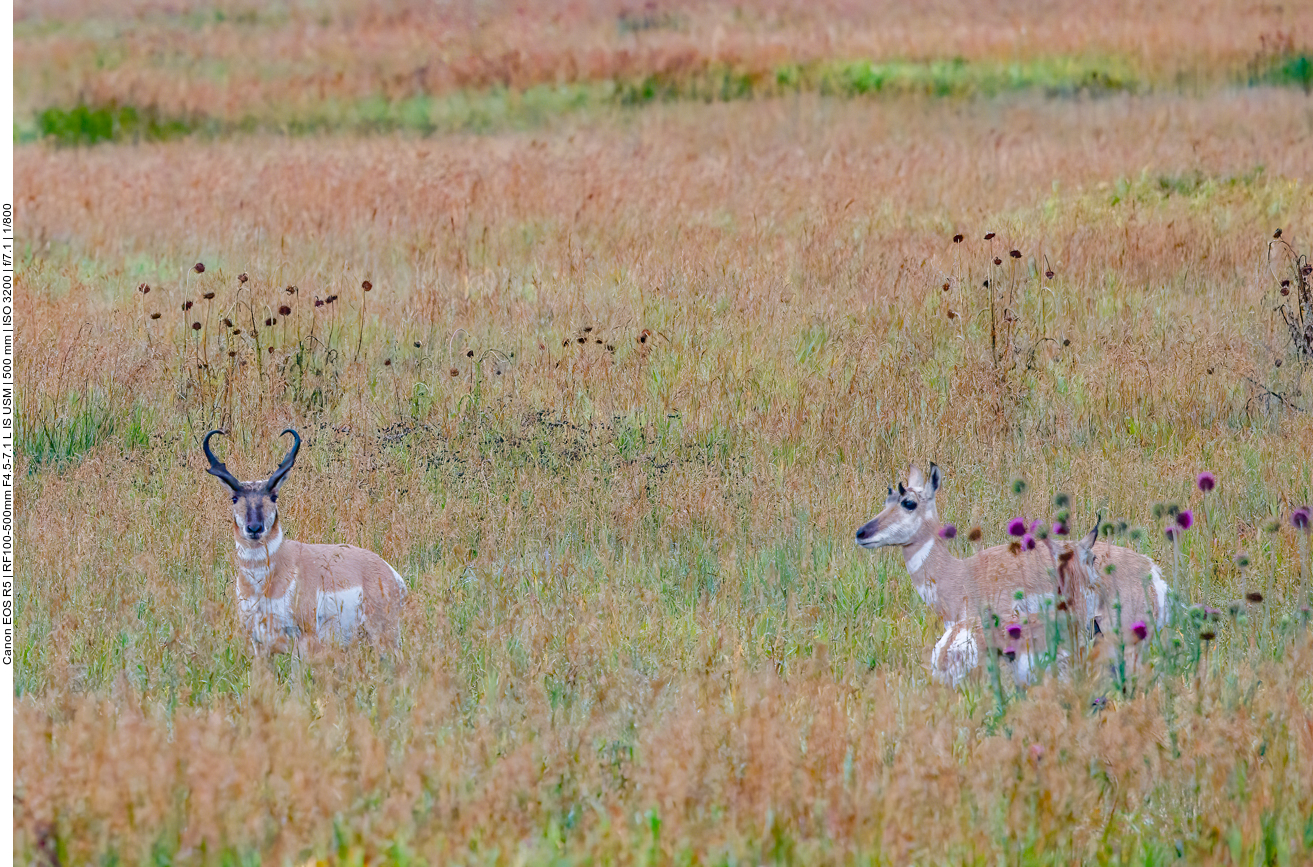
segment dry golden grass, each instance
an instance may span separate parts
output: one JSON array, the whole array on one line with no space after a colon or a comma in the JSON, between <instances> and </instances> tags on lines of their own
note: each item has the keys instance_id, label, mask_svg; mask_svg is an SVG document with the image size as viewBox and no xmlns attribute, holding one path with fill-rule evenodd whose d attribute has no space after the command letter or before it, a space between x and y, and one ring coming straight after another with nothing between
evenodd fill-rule
<instances>
[{"instance_id":1,"label":"dry golden grass","mask_svg":"<svg viewBox=\"0 0 1313 867\"><path fill-rule=\"evenodd\" d=\"M53 845L66 863L164 861L666 862L1162 861L1299 863L1313 852L1313 707L1309 644L1296 609L1304 536L1260 529L1312 496L1309 374L1289 349L1266 256L1275 227L1302 252L1313 232L1307 99L1290 91L1260 90L1090 100L837 101L808 97L718 105L669 105L521 133L476 137L289 140L270 136L87 149L18 148L20 442L16 857ZM892 555L859 552L850 537L909 460L937 460L946 472L942 514L997 541L1013 514L1046 515L1053 492L1070 492L1078 527L1100 511L1150 527L1143 547L1172 573L1173 554L1149 514L1157 500L1195 507L1178 577L1189 597L1222 608L1245 589L1231 557L1244 549L1267 602L1230 621L1199 674L1168 673L1125 699L1088 674L1009 697L978 683L959 693L928 686L922 655L939 632ZM386 660L360 648L302 662L254 660L237 626L224 492L205 472L197 437L216 424L233 427L224 460L243 478L267 472L281 455L277 432L295 424L307 439L281 502L293 538L364 544L396 564L413 586L401 654ZM799 40L830 13L779 12ZM1207 498L1192 486L1203 468L1220 479ZM575 45L586 25L571 19L558 44ZM991 293L1001 344L991 349Z\"/></svg>"},{"instance_id":2,"label":"dry golden grass","mask_svg":"<svg viewBox=\"0 0 1313 867\"><path fill-rule=\"evenodd\" d=\"M1111 63L1106 72L1167 84L1225 81L1265 58L1313 46L1313 10L1303 4L1197 3L1184 16L1178 3L1105 3L1096 19L1082 2L936 4L824 2L756 4L748 15L739 4L649 4L620 0L576 4L347 2L284 6L241 2L195 4L144 0L129 5L86 2L21 2L16 5L16 98L21 114L80 101L154 107L169 117L198 116L234 121L302 115L318 106L378 97L387 100L458 91L644 79L647 75L680 78L723 68L765 84L784 66L831 61L920 61L961 59L969 63L1012 64L1043 59Z\"/></svg>"}]
</instances>

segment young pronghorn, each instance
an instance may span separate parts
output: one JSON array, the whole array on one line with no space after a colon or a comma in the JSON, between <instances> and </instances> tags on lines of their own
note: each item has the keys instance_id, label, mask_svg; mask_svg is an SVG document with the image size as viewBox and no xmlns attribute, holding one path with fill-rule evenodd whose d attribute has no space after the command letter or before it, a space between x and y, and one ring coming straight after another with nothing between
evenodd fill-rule
<instances>
[{"instance_id":1,"label":"young pronghorn","mask_svg":"<svg viewBox=\"0 0 1313 867\"><path fill-rule=\"evenodd\" d=\"M1051 602L1056 609L1071 611L1083 623L1087 608L1095 600L1084 584L1084 573L1046 544L1027 550L1020 545L993 547L964 560L955 558L940 538L935 496L942 480L938 467L932 463L928 481L916 466L911 468L906 486L900 483L896 491L891 488L883 510L856 531L856 544L869 549L891 546L901 546L916 593L947 622L952 624L990 609L1004 619L1044 613Z\"/></svg>"},{"instance_id":2,"label":"young pronghorn","mask_svg":"<svg viewBox=\"0 0 1313 867\"><path fill-rule=\"evenodd\" d=\"M231 491L237 570L236 595L240 617L257 653L301 652L325 637L345 646L362 632L376 642L396 642L400 610L408 591L402 578L387 562L371 551L344 544L307 544L283 538L277 506L277 492L294 464L301 442L295 430L287 429L295 441L289 453L267 480L239 482L210 450L210 438L223 432L213 429L203 439L203 451L210 464L208 472L221 480Z\"/></svg>"},{"instance_id":3,"label":"young pronghorn","mask_svg":"<svg viewBox=\"0 0 1313 867\"><path fill-rule=\"evenodd\" d=\"M1030 660L1047 649L1048 627L1038 628L1037 623L1050 623L1059 611L1080 635L1115 628L1112 602L1120 598L1123 636L1143 611L1163 612L1166 586L1153 562L1128 550L1097 542L1094 534L1078 543L1046 541L1028 550L1016 543L987 549L965 560L957 560L940 540L935 495L942 481L939 469L932 463L929 480L913 465L906 485L899 484L897 493L891 488L883 511L857 531L856 542L867 549L900 545L916 591L944 620L947 628L932 652L932 672L937 680L955 684L980 661L984 647L1007 648L1008 642L994 641L981 627L980 616L988 610L998 617L1001 628L1022 631L1027 649L1025 665L1013 661L1012 672L1022 682L1032 677ZM1110 561L1118 568L1097 578L1093 572ZM1153 601L1145 596L1145 583L1152 585ZM1059 649L1059 663L1067 653Z\"/></svg>"}]
</instances>

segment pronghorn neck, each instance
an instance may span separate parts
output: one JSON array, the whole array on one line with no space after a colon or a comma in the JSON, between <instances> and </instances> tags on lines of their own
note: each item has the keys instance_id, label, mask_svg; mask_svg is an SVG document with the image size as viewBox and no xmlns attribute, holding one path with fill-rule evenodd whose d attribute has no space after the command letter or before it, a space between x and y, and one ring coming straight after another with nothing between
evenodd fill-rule
<instances>
[{"instance_id":1,"label":"pronghorn neck","mask_svg":"<svg viewBox=\"0 0 1313 867\"><path fill-rule=\"evenodd\" d=\"M272 527L264 540L255 542L245 538L240 529L235 527L235 544L238 569L242 578L248 582L257 595L263 593L268 579L277 569L280 560L279 555L283 548L284 538L281 528L280 517L276 516Z\"/></svg>"},{"instance_id":2,"label":"pronghorn neck","mask_svg":"<svg viewBox=\"0 0 1313 867\"><path fill-rule=\"evenodd\" d=\"M954 557L938 536L939 524L933 520L926 520L911 540L902 546L907 569L918 595L930 606L946 619L953 620L949 615L945 591L952 593L962 582L958 579L963 569L963 562Z\"/></svg>"}]
</instances>

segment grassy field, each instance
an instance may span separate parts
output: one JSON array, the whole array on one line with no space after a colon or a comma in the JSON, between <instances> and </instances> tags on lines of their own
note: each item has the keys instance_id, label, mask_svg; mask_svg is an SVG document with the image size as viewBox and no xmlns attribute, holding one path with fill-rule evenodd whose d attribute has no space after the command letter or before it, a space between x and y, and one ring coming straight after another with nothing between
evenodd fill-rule
<instances>
[{"instance_id":1,"label":"grassy field","mask_svg":"<svg viewBox=\"0 0 1313 867\"><path fill-rule=\"evenodd\" d=\"M124 4L74 1L16 6L15 180L19 262L15 859L40 863L716 863L1300 864L1313 860L1313 695L1309 536L1291 518L1313 495L1313 336L1299 273L1313 247L1311 11L1214 3L1187 21L1140 3L1088 22L1084 3L959 8L770 3L758 9L642 4ZM1087 668L1021 692L984 676L955 691L931 683L925 661L943 626L914 593L898 553L859 551L852 537L914 460L943 468L942 517L997 544L1013 516L1051 517L1056 493L1070 495L1073 527L1126 522L1122 543L1152 555L1195 609L1155 640L1154 667L1122 689ZM199 451L205 430L230 428L221 455L240 478L264 477L282 456L288 425L306 439L279 503L291 538L368 546L397 566L412 588L400 651L385 659L366 646L301 660L255 658L237 620L228 500ZM1166 505L1191 509L1196 521L1176 548L1164 537Z\"/></svg>"}]
</instances>

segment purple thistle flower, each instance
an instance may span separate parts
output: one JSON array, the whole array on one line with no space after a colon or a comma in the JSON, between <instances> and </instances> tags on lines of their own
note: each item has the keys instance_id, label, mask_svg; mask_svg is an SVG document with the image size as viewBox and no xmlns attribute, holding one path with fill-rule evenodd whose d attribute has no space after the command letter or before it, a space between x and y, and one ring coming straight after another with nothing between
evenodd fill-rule
<instances>
[{"instance_id":1,"label":"purple thistle flower","mask_svg":"<svg viewBox=\"0 0 1313 867\"><path fill-rule=\"evenodd\" d=\"M1026 524L1023 518L1018 517L1011 520L1007 526L1007 531L1009 535L1019 537L1025 535L1026 531Z\"/></svg>"},{"instance_id":2,"label":"purple thistle flower","mask_svg":"<svg viewBox=\"0 0 1313 867\"><path fill-rule=\"evenodd\" d=\"M1069 529L1066 523L1059 521L1052 524L1052 531L1054 535L1065 536L1069 534Z\"/></svg>"},{"instance_id":3,"label":"purple thistle flower","mask_svg":"<svg viewBox=\"0 0 1313 867\"><path fill-rule=\"evenodd\" d=\"M1033 535L1037 536L1041 536L1042 532L1046 529L1046 525L1044 521L1040 519L1035 519L1031 524L1029 532Z\"/></svg>"},{"instance_id":4,"label":"purple thistle flower","mask_svg":"<svg viewBox=\"0 0 1313 867\"><path fill-rule=\"evenodd\" d=\"M1143 641L1147 637L1148 629L1145 621L1141 620L1132 624L1131 630L1137 641Z\"/></svg>"},{"instance_id":5,"label":"purple thistle flower","mask_svg":"<svg viewBox=\"0 0 1313 867\"><path fill-rule=\"evenodd\" d=\"M1028 533L1023 537L1022 544L1026 550L1033 550L1036 546L1036 541L1033 535Z\"/></svg>"},{"instance_id":6,"label":"purple thistle flower","mask_svg":"<svg viewBox=\"0 0 1313 867\"><path fill-rule=\"evenodd\" d=\"M946 540L953 540L957 534L957 528L952 524L947 524L940 528L939 533L940 538Z\"/></svg>"},{"instance_id":7,"label":"purple thistle flower","mask_svg":"<svg viewBox=\"0 0 1313 867\"><path fill-rule=\"evenodd\" d=\"M1310 532L1310 518L1312 514L1309 507L1304 506L1295 509L1292 513L1291 518L1291 523L1294 528L1302 530L1306 533Z\"/></svg>"},{"instance_id":8,"label":"purple thistle flower","mask_svg":"<svg viewBox=\"0 0 1313 867\"><path fill-rule=\"evenodd\" d=\"M1199 474L1197 478L1197 485L1200 491L1206 493L1214 489L1216 485L1216 478L1210 471L1204 471Z\"/></svg>"},{"instance_id":9,"label":"purple thistle flower","mask_svg":"<svg viewBox=\"0 0 1313 867\"><path fill-rule=\"evenodd\" d=\"M1008 625L1006 632L1009 639L1015 641L1021 638L1022 632L1022 628L1020 624L1014 624L1016 623Z\"/></svg>"},{"instance_id":10,"label":"purple thistle flower","mask_svg":"<svg viewBox=\"0 0 1313 867\"><path fill-rule=\"evenodd\" d=\"M1176 517L1176 524L1183 530L1187 530L1192 526L1193 520L1192 510L1187 509L1179 512Z\"/></svg>"},{"instance_id":11,"label":"purple thistle flower","mask_svg":"<svg viewBox=\"0 0 1313 867\"><path fill-rule=\"evenodd\" d=\"M1165 535L1168 540L1174 542L1178 541L1180 532L1174 525L1168 525L1165 529Z\"/></svg>"}]
</instances>

